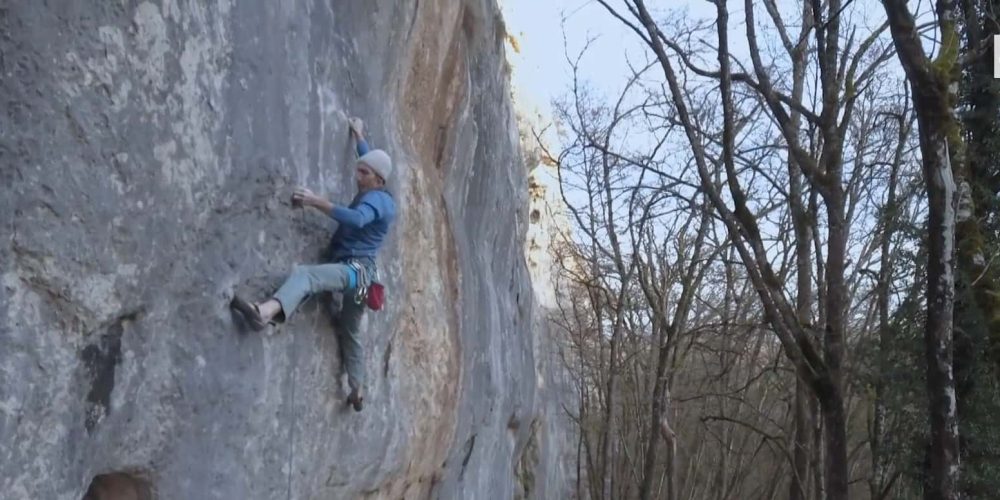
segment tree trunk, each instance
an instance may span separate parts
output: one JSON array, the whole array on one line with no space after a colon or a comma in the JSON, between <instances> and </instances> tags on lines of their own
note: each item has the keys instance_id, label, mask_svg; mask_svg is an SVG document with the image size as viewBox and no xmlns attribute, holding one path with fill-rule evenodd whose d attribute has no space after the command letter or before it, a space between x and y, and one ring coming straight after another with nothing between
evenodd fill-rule
<instances>
[{"instance_id":1,"label":"tree trunk","mask_svg":"<svg viewBox=\"0 0 1000 500\"><path fill-rule=\"evenodd\" d=\"M846 420L841 389L837 386L829 385L819 396L824 429L825 447L826 452L824 458L826 499L831 500L848 500L848 482Z\"/></svg>"},{"instance_id":2,"label":"tree trunk","mask_svg":"<svg viewBox=\"0 0 1000 500\"><path fill-rule=\"evenodd\" d=\"M961 138L953 112L950 87L957 84L954 75L959 43L954 16L954 2L938 0L937 13L942 43L937 59L931 61L924 54L913 18L904 0L883 0L897 53L911 86L914 109L917 115L923 171L928 197L928 248L925 339L926 384L928 395L931 440L928 455L924 497L929 500L958 498L958 484L960 463L955 386L952 361L952 336L953 332L955 231L957 203L955 182L950 148L961 149Z\"/></svg>"},{"instance_id":3,"label":"tree trunk","mask_svg":"<svg viewBox=\"0 0 1000 500\"><path fill-rule=\"evenodd\" d=\"M666 369L670 348L666 339L668 336L665 328L663 334L658 340L659 344L656 365L656 377L652 394L652 404L650 420L650 429L645 456L644 469L639 497L642 500L648 500L651 495L656 466L658 445L662 433L656 432L663 417L664 409L664 398L666 379ZM673 481L672 468L668 464L667 480L669 486ZM668 486L668 492L672 491Z\"/></svg>"},{"instance_id":4,"label":"tree trunk","mask_svg":"<svg viewBox=\"0 0 1000 500\"><path fill-rule=\"evenodd\" d=\"M907 137L909 133L908 118L904 112L897 116L899 126L896 147L890 171L887 198L886 203L882 211L882 231L880 237L880 259L881 265L878 277L877 299L878 319L878 343L874 402L870 443L873 470L870 488L871 499L875 500L883 498L888 492L889 483L888 458L883 447L886 428L887 405L885 401L886 387L886 373L891 353L892 333L890 327L890 297L893 272L893 257L891 251L891 241L897 223L898 211L896 200L896 193L900 168Z\"/></svg>"},{"instance_id":5,"label":"tree trunk","mask_svg":"<svg viewBox=\"0 0 1000 500\"><path fill-rule=\"evenodd\" d=\"M822 467L823 457L821 452L824 448L823 443L823 420L818 418L819 412L817 399L813 398L810 402L810 415L813 425L813 449L811 467L813 474L814 499L821 500L826 499L824 471L824 467Z\"/></svg>"},{"instance_id":6,"label":"tree trunk","mask_svg":"<svg viewBox=\"0 0 1000 500\"><path fill-rule=\"evenodd\" d=\"M795 238L796 278L796 314L801 325L812 325L812 254L811 250L812 234L811 216L803 201L802 172L790 151L787 156L789 179L789 199ZM808 500L809 487L809 456L812 443L812 418L809 406L813 394L800 375L796 374L794 409L793 475L790 482L789 500ZM790 54L792 58L792 101L799 103L803 99L806 61L806 43L799 43ZM811 2L803 2L803 31L800 35L800 40L804 40L811 18ZM792 127L797 130L801 125L801 114L794 110L790 116Z\"/></svg>"},{"instance_id":7,"label":"tree trunk","mask_svg":"<svg viewBox=\"0 0 1000 500\"><path fill-rule=\"evenodd\" d=\"M617 364L619 335L620 327L616 324L611 337L609 353L606 407L603 426L604 435L602 453L602 474L601 483L603 499L608 500L613 498L612 494L614 469L613 465L616 461L619 436L617 430L617 410L620 406L618 402L618 387Z\"/></svg>"},{"instance_id":8,"label":"tree trunk","mask_svg":"<svg viewBox=\"0 0 1000 500\"><path fill-rule=\"evenodd\" d=\"M925 358L927 366L927 384L931 430L928 482L925 492L925 499L956 499L959 461L956 400L952 367L952 333L954 290L953 264L955 219L955 186L948 156L946 137L941 134L929 137L921 130L924 171L928 186L929 208L928 227L929 231L927 277L927 315L925 331ZM925 142L937 148L924 147Z\"/></svg>"},{"instance_id":9,"label":"tree trunk","mask_svg":"<svg viewBox=\"0 0 1000 500\"><path fill-rule=\"evenodd\" d=\"M790 492L789 499L794 500L808 500L809 473L809 454L811 446L812 426L809 409L809 402L811 394L806 385L798 375L796 379L794 406L794 439L793 462L793 476L790 482Z\"/></svg>"}]
</instances>

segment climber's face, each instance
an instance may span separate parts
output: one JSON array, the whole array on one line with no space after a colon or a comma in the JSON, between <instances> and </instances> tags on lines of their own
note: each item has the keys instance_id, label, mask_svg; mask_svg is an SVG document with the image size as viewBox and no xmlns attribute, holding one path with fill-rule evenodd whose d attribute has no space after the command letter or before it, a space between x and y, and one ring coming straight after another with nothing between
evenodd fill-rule
<instances>
[{"instance_id":1,"label":"climber's face","mask_svg":"<svg viewBox=\"0 0 1000 500\"><path fill-rule=\"evenodd\" d=\"M362 163L357 166L356 173L356 178L357 186L359 191L364 191L380 187L383 183L382 179L372 170L365 164Z\"/></svg>"}]
</instances>

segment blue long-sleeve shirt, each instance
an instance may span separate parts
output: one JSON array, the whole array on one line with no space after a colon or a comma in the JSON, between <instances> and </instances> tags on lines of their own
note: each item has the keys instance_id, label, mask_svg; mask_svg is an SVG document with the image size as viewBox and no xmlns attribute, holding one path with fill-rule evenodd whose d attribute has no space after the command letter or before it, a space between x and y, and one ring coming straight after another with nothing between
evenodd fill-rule
<instances>
[{"instance_id":1,"label":"blue long-sleeve shirt","mask_svg":"<svg viewBox=\"0 0 1000 500\"><path fill-rule=\"evenodd\" d=\"M360 257L375 257L396 216L395 202L390 194L384 190L370 190L358 194L349 206L334 206L329 215L340 224L331 239L329 256L332 261L338 261ZM362 140L357 143L358 156L364 155L370 149L367 143Z\"/></svg>"}]
</instances>

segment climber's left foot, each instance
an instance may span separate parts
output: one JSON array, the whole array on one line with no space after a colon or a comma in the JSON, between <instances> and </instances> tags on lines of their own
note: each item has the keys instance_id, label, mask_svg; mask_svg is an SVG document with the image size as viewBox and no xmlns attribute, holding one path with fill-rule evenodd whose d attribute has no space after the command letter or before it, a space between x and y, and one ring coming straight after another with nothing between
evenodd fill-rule
<instances>
[{"instance_id":1,"label":"climber's left foot","mask_svg":"<svg viewBox=\"0 0 1000 500\"><path fill-rule=\"evenodd\" d=\"M267 323L261 316L260 312L256 305L236 295L231 302L231 307L241 314L244 319L254 331L261 331L266 327Z\"/></svg>"},{"instance_id":2,"label":"climber's left foot","mask_svg":"<svg viewBox=\"0 0 1000 500\"><path fill-rule=\"evenodd\" d=\"M353 389L349 395L346 402L347 404L352 405L355 411L358 412L362 411L363 407L363 398L359 389Z\"/></svg>"}]
</instances>

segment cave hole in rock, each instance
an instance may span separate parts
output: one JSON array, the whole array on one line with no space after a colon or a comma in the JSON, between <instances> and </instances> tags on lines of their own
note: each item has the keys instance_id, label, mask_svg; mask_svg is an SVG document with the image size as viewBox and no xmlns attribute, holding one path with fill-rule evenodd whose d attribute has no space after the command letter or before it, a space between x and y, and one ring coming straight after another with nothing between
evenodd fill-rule
<instances>
[{"instance_id":1,"label":"cave hole in rock","mask_svg":"<svg viewBox=\"0 0 1000 500\"><path fill-rule=\"evenodd\" d=\"M132 474L120 472L96 475L81 500L154 500L151 484L147 481Z\"/></svg>"}]
</instances>

